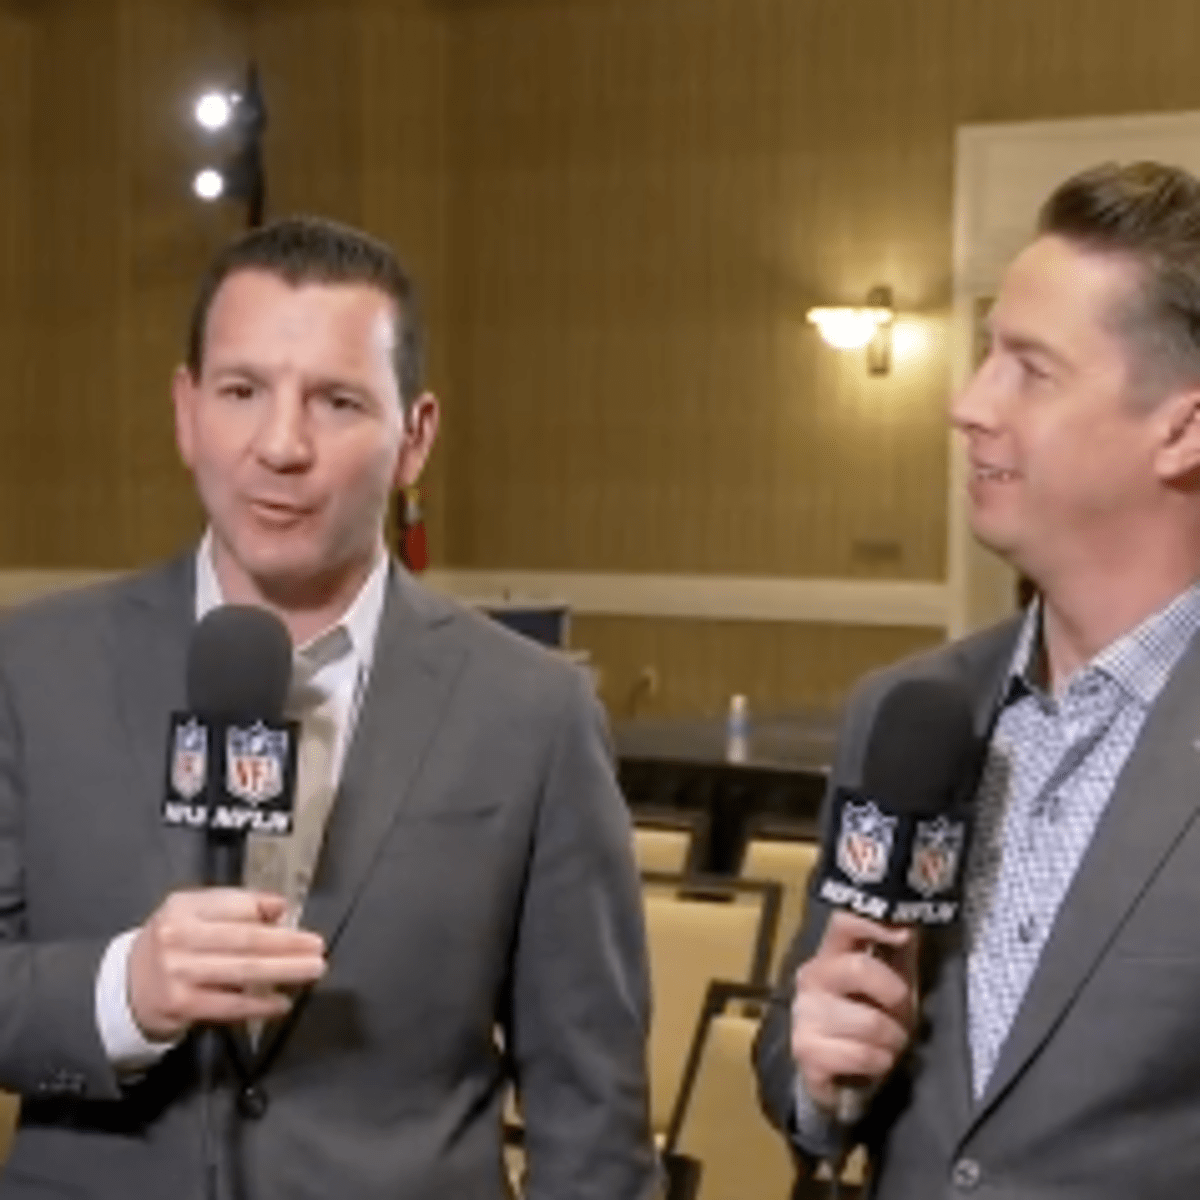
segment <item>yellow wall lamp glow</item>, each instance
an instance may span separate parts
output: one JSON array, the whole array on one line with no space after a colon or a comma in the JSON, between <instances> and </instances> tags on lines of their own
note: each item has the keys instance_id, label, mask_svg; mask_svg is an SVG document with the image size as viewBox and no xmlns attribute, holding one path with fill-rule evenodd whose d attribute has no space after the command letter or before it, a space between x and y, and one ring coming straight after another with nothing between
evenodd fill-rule
<instances>
[{"instance_id":1,"label":"yellow wall lamp glow","mask_svg":"<svg viewBox=\"0 0 1200 1200\"><path fill-rule=\"evenodd\" d=\"M807 311L807 320L816 326L823 341L832 347L844 350L865 349L868 373L872 375L887 375L891 369L893 330L895 318L891 289L885 286L873 288L868 294L866 306L815 307Z\"/></svg>"}]
</instances>

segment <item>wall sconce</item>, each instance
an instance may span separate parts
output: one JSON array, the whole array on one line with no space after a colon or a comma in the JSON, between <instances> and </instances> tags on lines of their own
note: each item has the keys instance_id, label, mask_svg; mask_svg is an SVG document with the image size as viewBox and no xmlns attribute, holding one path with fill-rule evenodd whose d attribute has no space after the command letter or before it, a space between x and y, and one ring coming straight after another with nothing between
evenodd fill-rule
<instances>
[{"instance_id":1,"label":"wall sconce","mask_svg":"<svg viewBox=\"0 0 1200 1200\"><path fill-rule=\"evenodd\" d=\"M807 320L816 326L823 341L834 348L847 350L865 348L868 373L872 375L885 375L890 371L894 317L891 288L880 286L868 292L866 307L814 307L807 312Z\"/></svg>"}]
</instances>

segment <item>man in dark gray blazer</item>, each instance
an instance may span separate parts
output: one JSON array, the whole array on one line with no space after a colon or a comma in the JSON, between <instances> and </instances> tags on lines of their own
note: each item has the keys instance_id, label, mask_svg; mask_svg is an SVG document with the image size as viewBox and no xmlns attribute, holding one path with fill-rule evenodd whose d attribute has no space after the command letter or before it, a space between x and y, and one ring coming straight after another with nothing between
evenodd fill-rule
<instances>
[{"instance_id":1,"label":"man in dark gray blazer","mask_svg":"<svg viewBox=\"0 0 1200 1200\"><path fill-rule=\"evenodd\" d=\"M991 351L952 409L953 422L966 439L974 532L1036 582L1040 595L1024 617L869 677L851 698L831 783L857 785L865 746L879 700L900 679L931 677L960 681L974 699L976 728L989 747L977 793L962 928L918 936L814 905L784 964L778 994L760 1033L755 1055L765 1109L804 1156L837 1158L848 1140L866 1142L874 1165L871 1195L890 1200L954 1197L1166 1200L1200 1193L1200 642L1200 183L1183 172L1153 164L1098 167L1063 184L1043 206L1038 237L1010 267L990 319ZM835 1120L841 1087L864 1085L872 1096L862 1121L846 1131Z\"/></svg>"},{"instance_id":2,"label":"man in dark gray blazer","mask_svg":"<svg viewBox=\"0 0 1200 1200\"><path fill-rule=\"evenodd\" d=\"M656 1184L643 1065L649 1006L643 928L626 811L615 785L599 707L582 672L417 585L384 551L383 522L390 493L416 480L437 430L437 402L419 390L419 331L412 289L387 247L328 221L289 220L248 236L218 257L199 291L188 358L174 385L178 441L210 519L200 550L157 570L27 608L0 628L0 1085L22 1094L21 1120L0 1197L495 1199L509 1194L500 1140L505 1088L515 1082L524 1114L528 1197L646 1200ZM200 889L202 838L160 822L168 713L185 707L185 653L197 616L226 601L262 605L281 616L298 648L293 713L302 723L298 832L284 847L252 846L247 887ZM227 1030L226 1054L200 1063L200 1024Z\"/></svg>"}]
</instances>

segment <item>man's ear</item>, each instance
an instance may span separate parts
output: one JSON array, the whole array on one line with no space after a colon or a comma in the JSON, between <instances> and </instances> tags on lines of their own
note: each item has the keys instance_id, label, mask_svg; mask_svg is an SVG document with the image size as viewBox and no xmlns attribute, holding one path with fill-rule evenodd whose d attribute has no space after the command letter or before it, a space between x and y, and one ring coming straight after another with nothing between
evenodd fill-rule
<instances>
[{"instance_id":1,"label":"man's ear","mask_svg":"<svg viewBox=\"0 0 1200 1200\"><path fill-rule=\"evenodd\" d=\"M193 429L195 397L197 386L189 368L185 365L178 365L172 379L172 394L177 448L183 462L189 469L193 466L194 456L194 434Z\"/></svg>"},{"instance_id":2,"label":"man's ear","mask_svg":"<svg viewBox=\"0 0 1200 1200\"><path fill-rule=\"evenodd\" d=\"M411 486L416 483L427 461L437 436L440 417L439 405L435 396L427 391L407 406L404 424L404 437L398 456L394 484L397 489Z\"/></svg>"}]
</instances>

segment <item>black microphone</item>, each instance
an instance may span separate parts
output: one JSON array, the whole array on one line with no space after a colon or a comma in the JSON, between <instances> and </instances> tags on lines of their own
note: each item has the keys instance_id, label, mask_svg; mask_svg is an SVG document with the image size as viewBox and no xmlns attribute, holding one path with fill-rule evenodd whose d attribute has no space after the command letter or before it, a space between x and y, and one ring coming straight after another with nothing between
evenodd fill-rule
<instances>
[{"instance_id":1,"label":"black microphone","mask_svg":"<svg viewBox=\"0 0 1200 1200\"><path fill-rule=\"evenodd\" d=\"M970 836L969 810L985 744L975 733L971 698L961 685L942 679L910 679L899 682L881 698L866 745L859 788L839 787L834 794L811 892L820 901L882 923L944 927L957 919L961 907L963 874ZM861 1116L865 1098L862 1090L846 1086L839 1095L839 1122L849 1126Z\"/></svg>"},{"instance_id":2,"label":"black microphone","mask_svg":"<svg viewBox=\"0 0 1200 1200\"><path fill-rule=\"evenodd\" d=\"M283 835L290 833L295 792L298 724L282 718L292 672L292 643L284 623L271 613L255 606L227 605L211 610L195 627L187 650L187 712L171 714L163 820L169 825L193 828L206 832L204 880L206 885L237 886L242 883L245 839L249 832Z\"/></svg>"}]
</instances>

